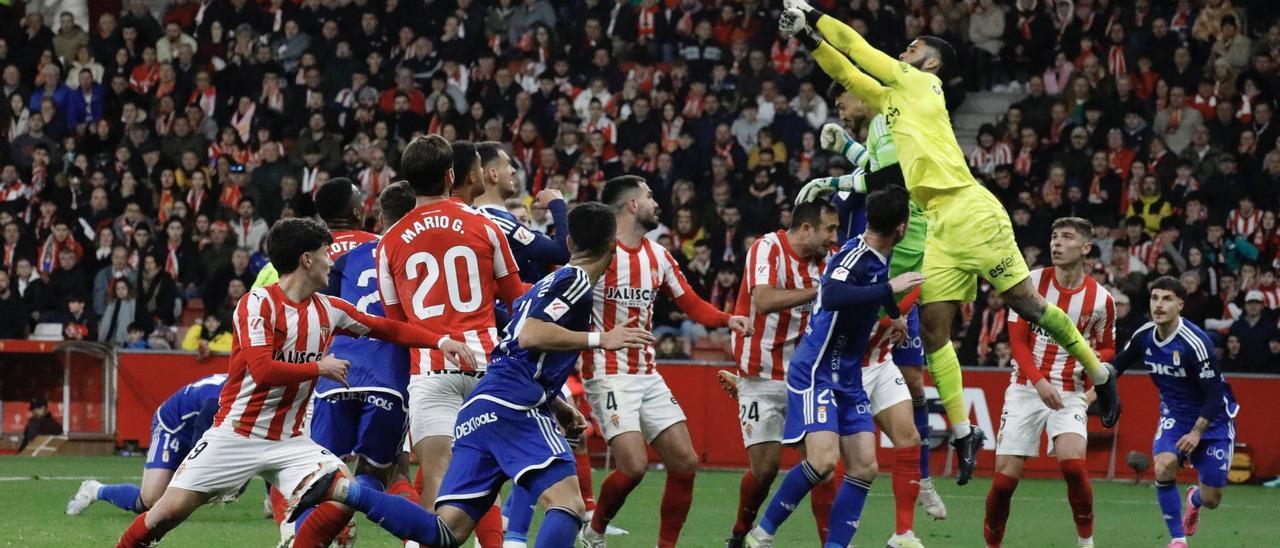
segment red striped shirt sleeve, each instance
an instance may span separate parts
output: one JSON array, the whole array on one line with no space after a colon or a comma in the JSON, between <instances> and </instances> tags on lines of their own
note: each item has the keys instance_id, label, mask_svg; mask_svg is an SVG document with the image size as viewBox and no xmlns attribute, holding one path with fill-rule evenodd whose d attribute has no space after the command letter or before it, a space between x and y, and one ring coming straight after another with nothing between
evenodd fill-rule
<instances>
[{"instance_id":1,"label":"red striped shirt sleeve","mask_svg":"<svg viewBox=\"0 0 1280 548\"><path fill-rule=\"evenodd\" d=\"M334 310L333 321L338 334L345 334L353 336L367 336L404 346L418 348L438 348L442 336L417 326L360 312L350 303L340 298L330 296L326 296Z\"/></svg>"},{"instance_id":2,"label":"red striped shirt sleeve","mask_svg":"<svg viewBox=\"0 0 1280 548\"><path fill-rule=\"evenodd\" d=\"M1021 374L1034 384L1044 379L1033 357L1032 348L1034 336L1029 323L1020 317L1010 314L1007 323L1012 356Z\"/></svg>"},{"instance_id":3,"label":"red striped shirt sleeve","mask_svg":"<svg viewBox=\"0 0 1280 548\"><path fill-rule=\"evenodd\" d=\"M274 337L274 325L275 319L271 302L265 297L266 291L259 289L243 297L237 306L236 315L236 334L239 344L238 353L256 382L266 385L282 386L316 378L319 374L318 362L310 362L295 364L274 359L275 342Z\"/></svg>"},{"instance_id":4,"label":"red striped shirt sleeve","mask_svg":"<svg viewBox=\"0 0 1280 548\"><path fill-rule=\"evenodd\" d=\"M674 259L666 249L658 248L660 252L661 269L664 280L662 287L663 292L683 311L694 321L707 327L717 328L727 326L730 315L719 310L694 293L691 287L679 269Z\"/></svg>"},{"instance_id":5,"label":"red striped shirt sleeve","mask_svg":"<svg viewBox=\"0 0 1280 548\"><path fill-rule=\"evenodd\" d=\"M1100 361L1106 362L1111 360L1116 355L1115 324L1115 306L1113 297L1107 292L1105 298L1105 316L1103 321L1095 322L1094 344ZM1099 286L1100 291L1107 291Z\"/></svg>"},{"instance_id":6,"label":"red striped shirt sleeve","mask_svg":"<svg viewBox=\"0 0 1280 548\"><path fill-rule=\"evenodd\" d=\"M389 259L390 250L388 244L388 240L383 238L376 247L378 264L377 268L379 293L387 317L393 320L404 321L407 317L399 300L394 281L394 274L390 268Z\"/></svg>"}]
</instances>

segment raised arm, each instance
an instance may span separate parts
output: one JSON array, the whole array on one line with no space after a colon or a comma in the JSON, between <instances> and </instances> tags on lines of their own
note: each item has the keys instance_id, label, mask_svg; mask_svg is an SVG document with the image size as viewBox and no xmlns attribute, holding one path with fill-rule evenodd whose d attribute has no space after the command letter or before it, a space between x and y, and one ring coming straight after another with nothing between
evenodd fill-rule
<instances>
[{"instance_id":1,"label":"raised arm","mask_svg":"<svg viewBox=\"0 0 1280 548\"><path fill-rule=\"evenodd\" d=\"M1152 329L1155 327L1149 325L1146 329L1141 329L1135 333L1124 349L1115 355L1110 362L1115 368L1118 374L1122 374L1130 367L1141 362L1143 357L1143 346L1141 343L1135 344L1135 342L1146 336L1147 329Z\"/></svg>"},{"instance_id":2,"label":"raised arm","mask_svg":"<svg viewBox=\"0 0 1280 548\"><path fill-rule=\"evenodd\" d=\"M901 62L875 48L853 29L841 21L827 15L821 15L814 26L821 32L827 42L837 50L847 56L873 76L886 84L892 84L896 79L895 70Z\"/></svg>"},{"instance_id":3,"label":"raised arm","mask_svg":"<svg viewBox=\"0 0 1280 548\"><path fill-rule=\"evenodd\" d=\"M867 104L871 108L877 111L881 110L886 92L880 82L858 69L845 55L838 51L829 42L823 41L811 53L819 65L830 77Z\"/></svg>"}]
</instances>

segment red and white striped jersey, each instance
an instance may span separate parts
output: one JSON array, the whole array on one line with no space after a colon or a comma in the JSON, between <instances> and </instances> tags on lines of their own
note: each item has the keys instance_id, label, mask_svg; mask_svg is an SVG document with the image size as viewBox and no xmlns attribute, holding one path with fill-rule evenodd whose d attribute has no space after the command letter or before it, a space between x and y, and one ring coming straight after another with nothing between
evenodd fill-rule
<instances>
[{"instance_id":1,"label":"red and white striped jersey","mask_svg":"<svg viewBox=\"0 0 1280 548\"><path fill-rule=\"evenodd\" d=\"M1264 287L1260 285L1256 288L1263 296L1264 305L1269 309L1275 309L1280 308L1280 285L1273 285L1269 287Z\"/></svg>"},{"instance_id":2,"label":"red and white striped jersey","mask_svg":"<svg viewBox=\"0 0 1280 548\"><path fill-rule=\"evenodd\" d=\"M1051 266L1032 271L1030 277L1039 294L1066 313L1104 361L1115 353L1115 305L1111 294L1087 273L1080 286L1074 289L1067 289L1058 285L1055 276L1055 267ZM1052 337L1038 326L1032 325L1027 329L1025 320L1021 320L1017 313L1011 310L1008 319L1015 362L1029 349L1030 358L1041 375L1061 390L1083 392L1085 388L1083 367L1078 367L1075 358L1055 343ZM1011 374L1011 382L1029 385L1034 383L1021 371L1022 364ZM1014 330L1014 323L1022 321L1024 327ZM1019 337L1024 331L1027 336Z\"/></svg>"},{"instance_id":3,"label":"red and white striped jersey","mask_svg":"<svg viewBox=\"0 0 1280 548\"><path fill-rule=\"evenodd\" d=\"M500 280L516 284L515 294L519 295L518 267L504 233L490 220L472 208L450 198L416 207L386 232L377 247L379 290L389 318L400 319L433 332L449 334L453 339L465 342L476 355L482 370L499 339L494 316L494 301L502 292ZM447 362L440 350L410 348L410 374L457 368Z\"/></svg>"},{"instance_id":4,"label":"red and white striped jersey","mask_svg":"<svg viewBox=\"0 0 1280 548\"><path fill-rule=\"evenodd\" d=\"M214 421L216 427L228 422L235 432L246 437L274 440L302 435L303 423L318 373L317 361L327 353L334 335L363 336L375 328L357 319L368 317L356 311L353 305L339 298L316 293L303 302L291 302L278 285L254 289L240 299L235 312L233 343L227 381L220 394L219 409Z\"/></svg>"},{"instance_id":5,"label":"red and white striped jersey","mask_svg":"<svg viewBox=\"0 0 1280 548\"><path fill-rule=\"evenodd\" d=\"M333 242L329 247L328 255L331 260L336 261L352 249L364 243L377 239L377 235L360 230L351 230L342 229L332 231Z\"/></svg>"},{"instance_id":6,"label":"red and white striped jersey","mask_svg":"<svg viewBox=\"0 0 1280 548\"><path fill-rule=\"evenodd\" d=\"M1238 207L1230 211L1227 221L1227 228L1234 234L1248 237L1252 235L1260 225L1262 215L1261 210L1255 208L1251 213L1247 214L1242 212Z\"/></svg>"},{"instance_id":7,"label":"red and white striped jersey","mask_svg":"<svg viewBox=\"0 0 1280 548\"><path fill-rule=\"evenodd\" d=\"M726 326L729 317L705 302L693 292L674 259L666 249L648 238L642 238L640 243L633 249L618 241L614 258L609 268L593 288L592 332L606 332L634 317L639 317L638 326L651 330L654 302L660 291L670 298L695 321L711 327ZM642 349L625 349L616 351L588 350L583 352L582 375L584 379L617 374L655 374L655 351L653 345Z\"/></svg>"},{"instance_id":8,"label":"red and white striped jersey","mask_svg":"<svg viewBox=\"0 0 1280 548\"><path fill-rule=\"evenodd\" d=\"M736 307L735 314L749 317L753 326L753 336L747 337L734 333L733 348L740 375L776 380L785 380L786 367L807 324L812 308L812 302L789 309L765 314L758 313L751 297L752 289L761 285L783 290L817 288L826 261L811 262L798 256L788 243L784 230L764 235L758 239L748 252Z\"/></svg>"}]
</instances>

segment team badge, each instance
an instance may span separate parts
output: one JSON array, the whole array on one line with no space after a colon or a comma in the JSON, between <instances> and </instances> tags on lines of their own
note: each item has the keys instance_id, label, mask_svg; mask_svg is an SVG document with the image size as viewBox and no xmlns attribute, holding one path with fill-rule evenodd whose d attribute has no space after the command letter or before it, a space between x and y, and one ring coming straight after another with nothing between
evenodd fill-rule
<instances>
[{"instance_id":1,"label":"team badge","mask_svg":"<svg viewBox=\"0 0 1280 548\"><path fill-rule=\"evenodd\" d=\"M817 409L817 418L818 422L823 423L827 422L827 409L825 405L820 405Z\"/></svg>"},{"instance_id":2,"label":"team badge","mask_svg":"<svg viewBox=\"0 0 1280 548\"><path fill-rule=\"evenodd\" d=\"M610 420L611 424L615 427L619 427L620 425L620 419L619 415L615 414L613 414L610 418Z\"/></svg>"},{"instance_id":3,"label":"team badge","mask_svg":"<svg viewBox=\"0 0 1280 548\"><path fill-rule=\"evenodd\" d=\"M1180 365L1180 352L1176 350L1172 352L1172 359L1173 363L1175 366Z\"/></svg>"},{"instance_id":4,"label":"team badge","mask_svg":"<svg viewBox=\"0 0 1280 548\"><path fill-rule=\"evenodd\" d=\"M321 340L329 338L330 330L327 326L323 326L320 328L321 334Z\"/></svg>"},{"instance_id":5,"label":"team badge","mask_svg":"<svg viewBox=\"0 0 1280 548\"><path fill-rule=\"evenodd\" d=\"M749 423L744 423L744 428L745 432L748 437L751 437L753 433L753 426Z\"/></svg>"}]
</instances>

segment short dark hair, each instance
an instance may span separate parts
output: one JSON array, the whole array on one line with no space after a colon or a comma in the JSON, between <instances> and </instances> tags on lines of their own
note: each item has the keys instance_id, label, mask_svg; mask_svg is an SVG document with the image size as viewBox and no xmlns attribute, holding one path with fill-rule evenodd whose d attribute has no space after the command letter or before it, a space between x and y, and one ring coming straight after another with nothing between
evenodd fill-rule
<instances>
[{"instance_id":1,"label":"short dark hair","mask_svg":"<svg viewBox=\"0 0 1280 548\"><path fill-rule=\"evenodd\" d=\"M1091 239L1093 234L1093 224L1089 221L1083 218L1077 217L1064 217L1055 220L1052 224L1051 230L1054 231L1065 228L1069 228L1074 230L1080 235L1086 239Z\"/></svg>"},{"instance_id":2,"label":"short dark hair","mask_svg":"<svg viewBox=\"0 0 1280 548\"><path fill-rule=\"evenodd\" d=\"M446 179L453 166L454 158L452 149L447 140L438 135L432 134L412 140L402 153L400 173L413 189L417 196L441 196L449 190Z\"/></svg>"},{"instance_id":3,"label":"short dark hair","mask_svg":"<svg viewBox=\"0 0 1280 548\"><path fill-rule=\"evenodd\" d=\"M338 220L344 220L351 216L354 204L359 198L357 190L353 181L348 178L341 177L328 180L316 191L315 202L316 212L320 219L326 222Z\"/></svg>"},{"instance_id":4,"label":"short dark hair","mask_svg":"<svg viewBox=\"0 0 1280 548\"><path fill-rule=\"evenodd\" d=\"M492 162L501 158L501 154L503 151L501 143L490 141L485 141L476 145L476 150L480 159L481 165L487 165Z\"/></svg>"},{"instance_id":5,"label":"short dark hair","mask_svg":"<svg viewBox=\"0 0 1280 548\"><path fill-rule=\"evenodd\" d=\"M587 253L593 256L598 256L614 245L616 234L616 219L614 211L611 207L599 202L587 202L578 205L571 210L568 215L569 235L573 243L573 251Z\"/></svg>"},{"instance_id":6,"label":"short dark hair","mask_svg":"<svg viewBox=\"0 0 1280 548\"><path fill-rule=\"evenodd\" d=\"M836 209L828 202L819 200L804 203L792 209L791 228L797 228L803 224L809 224L817 228L821 223L821 218L823 214L836 214Z\"/></svg>"},{"instance_id":7,"label":"short dark hair","mask_svg":"<svg viewBox=\"0 0 1280 548\"><path fill-rule=\"evenodd\" d=\"M1132 226L1145 226L1145 222L1142 217L1138 216L1131 216L1125 219L1125 227Z\"/></svg>"},{"instance_id":8,"label":"short dark hair","mask_svg":"<svg viewBox=\"0 0 1280 548\"><path fill-rule=\"evenodd\" d=\"M909 218L909 193L904 187L896 186L887 186L882 189L873 192L868 195L866 205L868 229L881 234L892 234L898 226L907 222Z\"/></svg>"},{"instance_id":9,"label":"short dark hair","mask_svg":"<svg viewBox=\"0 0 1280 548\"><path fill-rule=\"evenodd\" d=\"M301 256L305 253L330 244L333 240L328 228L317 220L308 218L290 218L278 221L270 230L267 237L268 252L271 263L280 275L287 275L297 270Z\"/></svg>"},{"instance_id":10,"label":"short dark hair","mask_svg":"<svg viewBox=\"0 0 1280 548\"><path fill-rule=\"evenodd\" d=\"M470 171L478 160L477 151L477 145L471 141L461 140L453 141L452 148L454 163L455 175L460 174L464 174Z\"/></svg>"},{"instance_id":11,"label":"short dark hair","mask_svg":"<svg viewBox=\"0 0 1280 548\"><path fill-rule=\"evenodd\" d=\"M1186 292L1178 278L1171 276L1161 276L1152 283L1150 289L1152 293L1156 290L1164 290L1172 292L1181 300L1185 300L1186 296Z\"/></svg>"},{"instance_id":12,"label":"short dark hair","mask_svg":"<svg viewBox=\"0 0 1280 548\"><path fill-rule=\"evenodd\" d=\"M640 188L645 181L642 177L631 175L623 175L608 180L604 185L601 194L601 202L612 207L619 207L623 199L625 199L629 193Z\"/></svg>"},{"instance_id":13,"label":"short dark hair","mask_svg":"<svg viewBox=\"0 0 1280 548\"><path fill-rule=\"evenodd\" d=\"M955 47L945 39L936 36L926 35L919 38L923 43L938 52L938 58L940 65L938 73L938 77L944 82L948 80L957 67L957 63L958 55Z\"/></svg>"},{"instance_id":14,"label":"short dark hair","mask_svg":"<svg viewBox=\"0 0 1280 548\"><path fill-rule=\"evenodd\" d=\"M382 217L387 222L394 223L398 221L416 207L416 196L406 181L397 181L384 189L378 199Z\"/></svg>"}]
</instances>

